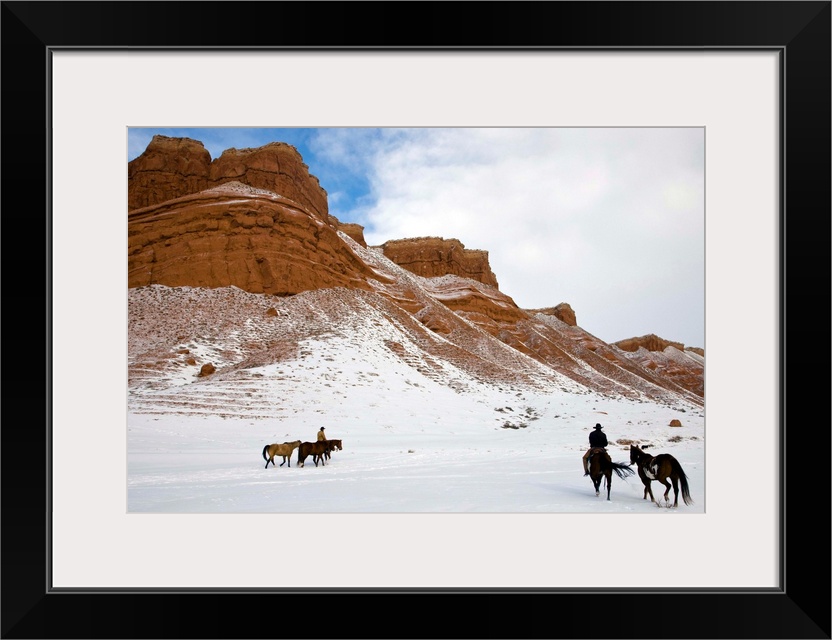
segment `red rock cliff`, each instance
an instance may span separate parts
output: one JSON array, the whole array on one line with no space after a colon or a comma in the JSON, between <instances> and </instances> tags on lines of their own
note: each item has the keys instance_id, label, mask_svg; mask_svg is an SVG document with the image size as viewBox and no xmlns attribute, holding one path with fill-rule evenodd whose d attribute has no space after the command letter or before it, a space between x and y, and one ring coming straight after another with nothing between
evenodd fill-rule
<instances>
[{"instance_id":1,"label":"red rock cliff","mask_svg":"<svg viewBox=\"0 0 832 640\"><path fill-rule=\"evenodd\" d=\"M487 251L466 249L458 239L445 239L437 237L423 237L388 241L382 245L384 255L398 265L417 275L425 277L437 277L445 275L455 275L469 278L498 289L497 279L490 268Z\"/></svg>"},{"instance_id":2,"label":"red rock cliff","mask_svg":"<svg viewBox=\"0 0 832 640\"><path fill-rule=\"evenodd\" d=\"M335 227L323 221L296 202L267 191L237 182L227 182L217 187L132 211L128 215L128 287L136 287L158 284L174 287L220 287L235 286L248 292L289 295L308 290L341 286L363 289L370 289L367 278L376 275L339 236Z\"/></svg>"},{"instance_id":3,"label":"red rock cliff","mask_svg":"<svg viewBox=\"0 0 832 640\"><path fill-rule=\"evenodd\" d=\"M616 346L625 351L631 352L635 352L642 347L649 351L660 352L669 346L673 346L680 351L684 351L684 346L682 343L667 341L653 334L649 334L644 336L627 339L613 343Z\"/></svg>"},{"instance_id":4,"label":"red rock cliff","mask_svg":"<svg viewBox=\"0 0 832 640\"><path fill-rule=\"evenodd\" d=\"M128 211L151 206L218 186L224 183L235 181L260 189L266 189L296 202L323 220L328 217L327 195L316 177L311 175L297 150L287 143L275 142L253 149L228 149L218 158L212 161L209 153L201 142L187 138L177 138L155 135L143 154L128 163Z\"/></svg>"}]
</instances>

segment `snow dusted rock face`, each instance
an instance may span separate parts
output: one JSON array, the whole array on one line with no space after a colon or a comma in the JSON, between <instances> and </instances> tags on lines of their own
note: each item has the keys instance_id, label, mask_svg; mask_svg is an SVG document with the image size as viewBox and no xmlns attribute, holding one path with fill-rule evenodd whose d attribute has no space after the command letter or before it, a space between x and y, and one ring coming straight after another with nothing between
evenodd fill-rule
<instances>
[{"instance_id":1,"label":"snow dusted rock face","mask_svg":"<svg viewBox=\"0 0 832 640\"><path fill-rule=\"evenodd\" d=\"M684 345L680 343L664 340L653 334L649 334L644 336L627 339L613 343L616 346L625 351L632 352L637 352L640 348L644 348L650 351L663 351L667 346L672 346L679 350L684 350Z\"/></svg>"},{"instance_id":2,"label":"snow dusted rock face","mask_svg":"<svg viewBox=\"0 0 832 640\"><path fill-rule=\"evenodd\" d=\"M334 216L330 216L330 220L338 230L343 232L346 234L359 244L366 248L367 246L363 233L364 227L354 223L341 223Z\"/></svg>"},{"instance_id":3,"label":"snow dusted rock face","mask_svg":"<svg viewBox=\"0 0 832 640\"><path fill-rule=\"evenodd\" d=\"M156 204L191 193L199 192L209 187L208 177L211 160L210 154L201 142L187 138L172 138L156 135L142 155L128 163L128 210L144 207Z\"/></svg>"},{"instance_id":4,"label":"snow dusted rock face","mask_svg":"<svg viewBox=\"0 0 832 640\"><path fill-rule=\"evenodd\" d=\"M576 316L574 311L568 303L561 303L556 306L533 310L528 310L529 313L533 315L537 313L541 313L547 315L551 315L556 317L563 322L571 326L577 326Z\"/></svg>"},{"instance_id":5,"label":"snow dusted rock face","mask_svg":"<svg viewBox=\"0 0 832 640\"><path fill-rule=\"evenodd\" d=\"M262 147L251 149L227 149L210 166L210 184L217 185L230 181L238 181L253 187L270 191L295 201L312 214L326 222L328 215L327 193L320 185L318 179L310 174L299 152L291 145L280 142L273 142Z\"/></svg>"},{"instance_id":6,"label":"snow dusted rock face","mask_svg":"<svg viewBox=\"0 0 832 640\"><path fill-rule=\"evenodd\" d=\"M355 344L357 356L368 344L412 367L421 375L460 390L459 371L478 383L509 384L582 393L596 391L611 397L649 400L671 405L679 400L696 407L704 406L704 352L650 335L609 345L580 329L568 303L537 310L522 310L499 287L485 251L466 249L459 240L430 237L390 241L379 247L367 247L361 225L341 223L327 212L326 195L293 146L276 142L257 149L228 150L213 162L200 141L156 136L143 154L129 164L128 273L130 320L130 386L169 383L171 372L187 372L192 379L207 362L217 367L210 379L221 379L247 369L299 358L304 343L364 336Z\"/></svg>"},{"instance_id":7,"label":"snow dusted rock face","mask_svg":"<svg viewBox=\"0 0 832 640\"><path fill-rule=\"evenodd\" d=\"M227 149L219 158L212 160L209 153L201 142L187 138L177 138L155 135L143 154L128 163L128 211L148 207L234 181L281 195L298 203L308 211L325 221L328 213L327 195L316 177L311 175L299 152L289 144L276 142L254 149Z\"/></svg>"},{"instance_id":8,"label":"snow dusted rock face","mask_svg":"<svg viewBox=\"0 0 832 640\"><path fill-rule=\"evenodd\" d=\"M248 292L288 295L319 288L343 286L370 289L366 279L374 274L342 239L334 228L296 202L269 191L230 181L221 186L128 212L128 287L160 284L172 287L189 286L214 288L236 286Z\"/></svg>"},{"instance_id":9,"label":"snow dusted rock face","mask_svg":"<svg viewBox=\"0 0 832 640\"><path fill-rule=\"evenodd\" d=\"M388 241L381 246L385 256L397 264L417 275L425 277L436 277L450 274L472 279L498 289L498 282L490 267L487 251L466 249L458 239L445 239L437 237L423 237Z\"/></svg>"},{"instance_id":10,"label":"snow dusted rock face","mask_svg":"<svg viewBox=\"0 0 832 640\"><path fill-rule=\"evenodd\" d=\"M692 347L687 347L681 343L667 341L653 334L649 334L644 336L632 338L614 343L613 346L625 352L624 356L648 370L653 371L681 386L694 392L704 398L704 349Z\"/></svg>"}]
</instances>

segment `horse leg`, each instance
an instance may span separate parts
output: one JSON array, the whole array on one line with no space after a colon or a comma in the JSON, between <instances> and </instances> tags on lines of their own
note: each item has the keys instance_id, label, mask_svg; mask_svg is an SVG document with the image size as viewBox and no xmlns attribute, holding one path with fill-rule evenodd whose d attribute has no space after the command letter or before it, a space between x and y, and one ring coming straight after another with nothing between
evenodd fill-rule
<instances>
[{"instance_id":1,"label":"horse leg","mask_svg":"<svg viewBox=\"0 0 832 640\"><path fill-rule=\"evenodd\" d=\"M651 482L649 479L643 479L644 488L644 492L643 499L647 499L649 494L651 502L655 502L655 500L650 486Z\"/></svg>"},{"instance_id":2,"label":"horse leg","mask_svg":"<svg viewBox=\"0 0 832 640\"><path fill-rule=\"evenodd\" d=\"M605 477L606 482L607 494L607 498L608 502L610 500L611 482L611 473L610 475Z\"/></svg>"},{"instance_id":3,"label":"horse leg","mask_svg":"<svg viewBox=\"0 0 832 640\"><path fill-rule=\"evenodd\" d=\"M666 478L660 478L659 481L664 485L666 489L664 493L664 500L666 503L669 502L669 494L671 487L670 483L668 483Z\"/></svg>"},{"instance_id":4,"label":"horse leg","mask_svg":"<svg viewBox=\"0 0 832 640\"><path fill-rule=\"evenodd\" d=\"M674 507L678 507L678 481L677 477L673 476L672 475L671 479L674 492Z\"/></svg>"}]
</instances>

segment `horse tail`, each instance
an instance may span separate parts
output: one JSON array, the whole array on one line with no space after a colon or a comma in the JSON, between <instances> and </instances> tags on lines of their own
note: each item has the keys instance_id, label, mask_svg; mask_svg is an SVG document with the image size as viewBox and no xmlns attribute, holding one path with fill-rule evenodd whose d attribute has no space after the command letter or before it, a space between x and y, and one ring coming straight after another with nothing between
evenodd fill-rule
<instances>
[{"instance_id":1,"label":"horse tail","mask_svg":"<svg viewBox=\"0 0 832 640\"><path fill-rule=\"evenodd\" d=\"M623 463L614 462L610 462L613 471L618 475L618 477L623 479L630 475L632 475L636 472L628 465Z\"/></svg>"},{"instance_id":2,"label":"horse tail","mask_svg":"<svg viewBox=\"0 0 832 640\"><path fill-rule=\"evenodd\" d=\"M264 446L262 453L264 460L268 461L268 457L267 452L269 448L270 444L269 446L268 444Z\"/></svg>"},{"instance_id":3,"label":"horse tail","mask_svg":"<svg viewBox=\"0 0 832 640\"><path fill-rule=\"evenodd\" d=\"M687 476L682 468L680 463L673 457L673 470L678 476L682 491L683 500L686 505L690 505L694 502L690 496L688 480Z\"/></svg>"}]
</instances>

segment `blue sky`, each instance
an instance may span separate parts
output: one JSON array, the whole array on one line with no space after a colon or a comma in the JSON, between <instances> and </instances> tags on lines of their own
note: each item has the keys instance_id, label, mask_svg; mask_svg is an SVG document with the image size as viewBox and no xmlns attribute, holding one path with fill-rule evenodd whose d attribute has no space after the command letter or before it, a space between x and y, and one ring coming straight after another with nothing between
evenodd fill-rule
<instances>
[{"instance_id":1,"label":"blue sky","mask_svg":"<svg viewBox=\"0 0 832 640\"><path fill-rule=\"evenodd\" d=\"M341 221L362 224L368 245L378 245L390 239L425 236L457 238L469 249L486 250L501 290L523 308L540 308L569 302L576 314L578 325L608 343L649 333L690 346L704 347L705 246L704 241L704 128L595 128L129 128L128 133L128 161L140 155L155 134L198 139L215 159L227 148L257 147L277 140L294 145L328 194L329 211Z\"/></svg>"}]
</instances>

